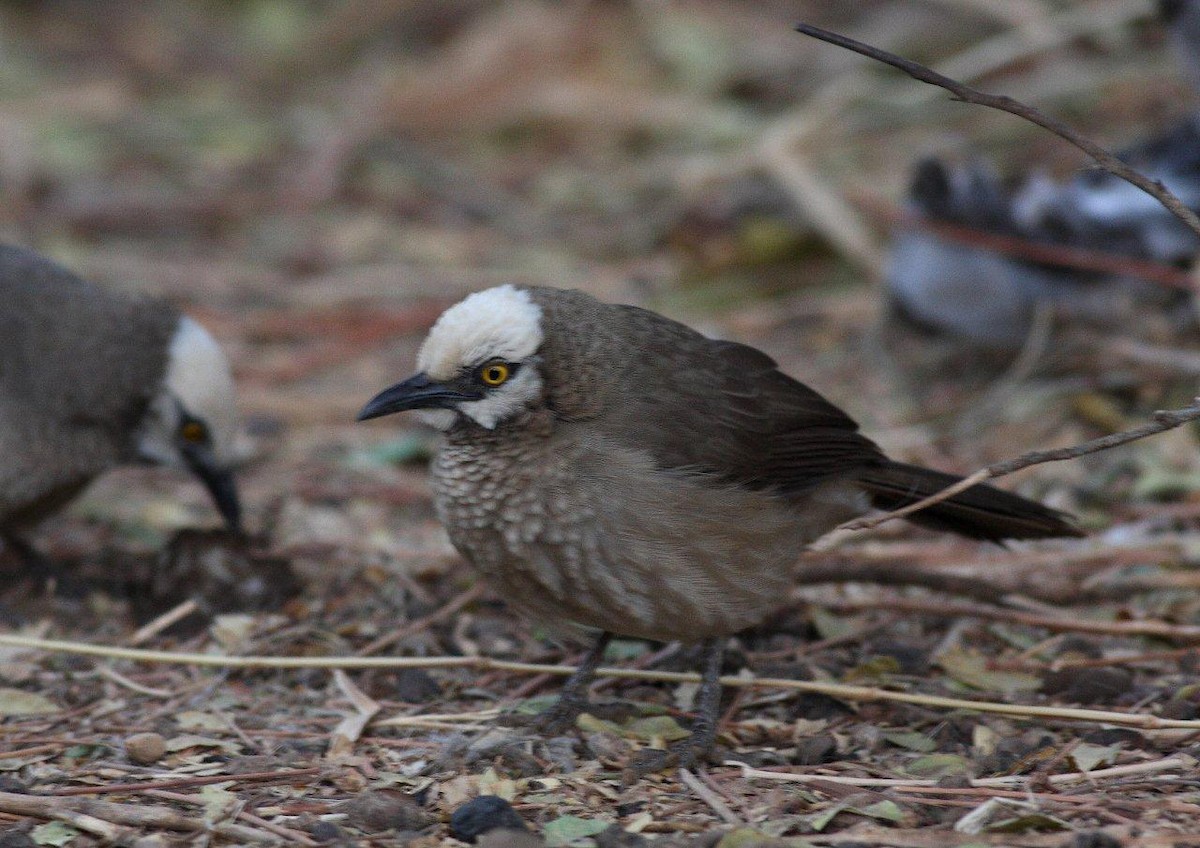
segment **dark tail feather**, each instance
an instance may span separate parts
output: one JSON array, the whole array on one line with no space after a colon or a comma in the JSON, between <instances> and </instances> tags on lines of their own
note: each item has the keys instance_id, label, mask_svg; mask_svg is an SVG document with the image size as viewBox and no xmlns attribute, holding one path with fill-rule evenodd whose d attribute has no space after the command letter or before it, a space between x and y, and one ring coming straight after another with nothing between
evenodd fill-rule
<instances>
[{"instance_id":1,"label":"dark tail feather","mask_svg":"<svg viewBox=\"0 0 1200 848\"><path fill-rule=\"evenodd\" d=\"M947 500L908 516L906 520L933 529L952 532L972 538L999 542L1006 539L1028 539L1084 535L1071 521L1070 516L1036 502L985 484L979 484ZM913 465L890 462L864 470L860 478L875 507L884 510L893 510L918 501L959 481L961 477Z\"/></svg>"}]
</instances>

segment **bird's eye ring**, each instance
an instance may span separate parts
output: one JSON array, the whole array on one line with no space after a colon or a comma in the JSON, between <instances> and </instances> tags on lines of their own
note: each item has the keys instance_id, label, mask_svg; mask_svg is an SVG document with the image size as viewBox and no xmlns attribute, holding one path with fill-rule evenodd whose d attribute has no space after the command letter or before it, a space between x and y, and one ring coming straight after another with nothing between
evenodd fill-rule
<instances>
[{"instance_id":1,"label":"bird's eye ring","mask_svg":"<svg viewBox=\"0 0 1200 848\"><path fill-rule=\"evenodd\" d=\"M484 364L478 372L478 377L483 384L490 387L498 387L507 381L511 375L511 370L509 366L502 362L493 362Z\"/></svg>"},{"instance_id":2,"label":"bird's eye ring","mask_svg":"<svg viewBox=\"0 0 1200 848\"><path fill-rule=\"evenodd\" d=\"M194 444L199 444L207 439L207 429L203 423L193 420L183 422L179 429L179 437L186 442Z\"/></svg>"}]
</instances>

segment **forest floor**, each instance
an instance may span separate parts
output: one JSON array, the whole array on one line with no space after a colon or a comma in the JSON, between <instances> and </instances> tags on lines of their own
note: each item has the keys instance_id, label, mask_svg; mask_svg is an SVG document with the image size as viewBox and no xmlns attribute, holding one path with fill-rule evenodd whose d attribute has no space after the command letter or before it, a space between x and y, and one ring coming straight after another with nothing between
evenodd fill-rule
<instances>
[{"instance_id":1,"label":"forest floor","mask_svg":"<svg viewBox=\"0 0 1200 848\"><path fill-rule=\"evenodd\" d=\"M691 647L616 640L605 664L652 674L605 678L593 694L604 705L561 738L530 735L504 716L542 708L581 646L558 643L516 615L454 554L433 514L425 467L436 437L405 416L355 425L354 414L373 393L410 373L421 337L440 311L470 291L509 280L581 288L607 300L634 302L768 351L784 368L846 408L893 457L964 473L1032 449L1068 445L1135 425L1195 395L1195 335L1098 335L1063 327L1022 355L971 352L888 320L877 283L906 178L918 152L979 150L1015 173L1036 166L1064 175L1085 164L1058 140L1009 116L989 115L790 32L797 3L283 3L11 4L0 10L1 231L103 284L169 297L210 327L233 359L244 421L239 478L254 540L245 545L218 532L202 488L168 470L114 470L32 539L65 573L47 585L0 551L0 620L5 634L208 656L134 659L0 644L0 846L120 844L446 845L452 814L478 795L500 795L545 845L1029 846L1200 845L1200 451L1192 427L1070 462L1032 467L1000 483L1078 515L1087 538L986 547L892 522L865 533L839 533L797 559L795 593L760 625L731 639L719 747L711 764L627 781L630 758L687 730L696 654ZM813 5L815 20L1033 101L1115 147L1167 125L1192 100L1144 3L1009 4L881 2ZM304 658L313 668L220 668L220 657ZM394 658L410 665L335 671L324 658ZM1146 346L1180 355L1150 362Z\"/></svg>"}]
</instances>

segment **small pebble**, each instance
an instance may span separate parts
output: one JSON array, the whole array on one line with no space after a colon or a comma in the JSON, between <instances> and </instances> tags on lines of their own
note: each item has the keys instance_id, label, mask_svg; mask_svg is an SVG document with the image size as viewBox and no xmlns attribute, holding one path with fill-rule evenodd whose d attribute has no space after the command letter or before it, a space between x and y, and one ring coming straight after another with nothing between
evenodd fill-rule
<instances>
[{"instance_id":1,"label":"small pebble","mask_svg":"<svg viewBox=\"0 0 1200 848\"><path fill-rule=\"evenodd\" d=\"M166 744L163 736L154 732L135 733L125 739L125 745L126 754L131 762L141 765L148 765L156 762L166 753Z\"/></svg>"},{"instance_id":2,"label":"small pebble","mask_svg":"<svg viewBox=\"0 0 1200 848\"><path fill-rule=\"evenodd\" d=\"M452 813L450 821L450 834L460 840L473 843L482 835L495 829L528 830L527 825L506 800L496 795L482 795L463 804Z\"/></svg>"}]
</instances>

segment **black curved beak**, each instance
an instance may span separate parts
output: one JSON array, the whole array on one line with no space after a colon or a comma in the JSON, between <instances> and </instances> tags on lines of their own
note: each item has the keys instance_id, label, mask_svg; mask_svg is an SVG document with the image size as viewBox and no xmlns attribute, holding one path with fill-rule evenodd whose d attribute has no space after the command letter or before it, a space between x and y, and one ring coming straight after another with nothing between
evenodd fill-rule
<instances>
[{"instance_id":1,"label":"black curved beak","mask_svg":"<svg viewBox=\"0 0 1200 848\"><path fill-rule=\"evenodd\" d=\"M217 465L210 449L184 449L184 456L190 469L203 483L209 492L219 512L225 520L229 530L235 533L242 533L240 502L234 476L231 470Z\"/></svg>"},{"instance_id":2,"label":"black curved beak","mask_svg":"<svg viewBox=\"0 0 1200 848\"><path fill-rule=\"evenodd\" d=\"M482 393L449 383L433 381L424 373L419 373L382 391L370 400L357 415L356 420L363 421L408 410L438 408L453 408L456 404L464 401L477 400L483 397Z\"/></svg>"}]
</instances>

